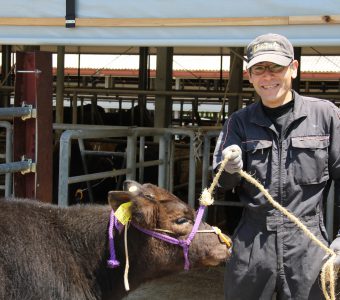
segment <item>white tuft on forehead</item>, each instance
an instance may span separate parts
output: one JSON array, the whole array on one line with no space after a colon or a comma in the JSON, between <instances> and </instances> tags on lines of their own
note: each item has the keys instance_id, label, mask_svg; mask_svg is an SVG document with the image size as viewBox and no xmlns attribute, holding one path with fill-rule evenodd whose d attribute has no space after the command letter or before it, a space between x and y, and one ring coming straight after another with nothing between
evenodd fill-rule
<instances>
[{"instance_id":1,"label":"white tuft on forehead","mask_svg":"<svg viewBox=\"0 0 340 300\"><path fill-rule=\"evenodd\" d=\"M130 191L128 192L136 192L138 188L137 187L136 185L131 185L133 186L130 186L128 190Z\"/></svg>"}]
</instances>

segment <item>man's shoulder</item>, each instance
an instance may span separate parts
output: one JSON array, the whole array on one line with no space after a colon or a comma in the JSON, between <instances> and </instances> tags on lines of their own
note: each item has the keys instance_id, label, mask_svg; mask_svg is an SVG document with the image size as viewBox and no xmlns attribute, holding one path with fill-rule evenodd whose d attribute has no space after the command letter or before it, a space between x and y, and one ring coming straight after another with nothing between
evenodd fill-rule
<instances>
[{"instance_id":1,"label":"man's shoulder","mask_svg":"<svg viewBox=\"0 0 340 300\"><path fill-rule=\"evenodd\" d=\"M310 113L315 112L319 113L323 113L327 115L330 113L334 113L339 119L340 113L340 109L332 102L330 100L313 97L302 96L300 95L302 101L303 101L302 105L306 111L307 110Z\"/></svg>"},{"instance_id":2,"label":"man's shoulder","mask_svg":"<svg viewBox=\"0 0 340 300\"><path fill-rule=\"evenodd\" d=\"M330 100L313 97L311 97L299 95L304 103L308 105L320 106L327 107L335 106Z\"/></svg>"},{"instance_id":3,"label":"man's shoulder","mask_svg":"<svg viewBox=\"0 0 340 300\"><path fill-rule=\"evenodd\" d=\"M256 108L258 104L257 102L255 103L254 103L247 105L247 106L240 109L236 111L231 115L234 115L235 113L235 116L242 117L248 116L250 114L255 110L256 110Z\"/></svg>"}]
</instances>

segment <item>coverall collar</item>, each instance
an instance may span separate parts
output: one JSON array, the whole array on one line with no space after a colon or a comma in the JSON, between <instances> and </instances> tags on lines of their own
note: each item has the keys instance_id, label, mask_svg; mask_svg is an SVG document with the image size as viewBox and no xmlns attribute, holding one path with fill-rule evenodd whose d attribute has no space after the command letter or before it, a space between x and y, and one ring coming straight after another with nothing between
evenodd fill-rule
<instances>
[{"instance_id":1,"label":"coverall collar","mask_svg":"<svg viewBox=\"0 0 340 300\"><path fill-rule=\"evenodd\" d=\"M260 102L256 102L254 109L254 112L251 114L250 121L260 126L272 128L275 132L274 126L270 120L265 113ZM292 90L294 101L293 117L292 122L293 122L298 119L303 118L307 116L306 105L304 105L304 101L302 97L296 92Z\"/></svg>"}]
</instances>

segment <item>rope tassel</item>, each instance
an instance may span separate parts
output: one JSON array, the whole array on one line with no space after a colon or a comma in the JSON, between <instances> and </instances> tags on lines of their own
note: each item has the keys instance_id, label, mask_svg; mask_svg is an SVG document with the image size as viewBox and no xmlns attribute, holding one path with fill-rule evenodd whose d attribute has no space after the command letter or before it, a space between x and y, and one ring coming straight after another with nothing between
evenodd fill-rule
<instances>
[{"instance_id":1,"label":"rope tassel","mask_svg":"<svg viewBox=\"0 0 340 300\"><path fill-rule=\"evenodd\" d=\"M228 249L231 249L232 245L232 242L230 238L224 234L222 232L218 227L212 226L212 227L214 231L227 246Z\"/></svg>"}]
</instances>

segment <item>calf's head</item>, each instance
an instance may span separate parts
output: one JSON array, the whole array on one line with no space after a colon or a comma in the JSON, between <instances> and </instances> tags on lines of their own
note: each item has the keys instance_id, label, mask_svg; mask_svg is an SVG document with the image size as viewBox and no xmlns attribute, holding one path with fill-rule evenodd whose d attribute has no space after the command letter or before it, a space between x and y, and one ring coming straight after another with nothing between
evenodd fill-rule
<instances>
[{"instance_id":1,"label":"calf's head","mask_svg":"<svg viewBox=\"0 0 340 300\"><path fill-rule=\"evenodd\" d=\"M116 211L120 205L126 202L131 202L130 210L131 212L131 223L137 227L143 228L164 234L179 240L186 240L192 229L195 222L196 215L195 211L182 201L172 194L163 189L151 184L147 184L141 185L133 181L126 181L124 185L124 191L113 191L109 192L109 201L114 211ZM207 232L197 232L192 241L189 248L189 261L191 267L208 266L214 266L226 260L229 254L226 244L222 243L217 235L211 231L211 226L202 222L199 227L199 231L209 231ZM141 251L147 260L149 265L153 263L155 268L171 271L178 270L184 267L183 250L180 246L171 244L159 239L153 238L141 232L138 232L142 239L147 241L147 247ZM137 246L141 240L131 244Z\"/></svg>"}]
</instances>

